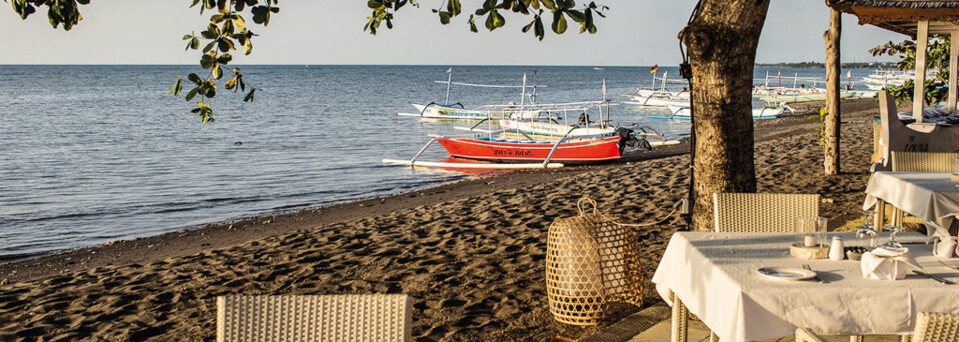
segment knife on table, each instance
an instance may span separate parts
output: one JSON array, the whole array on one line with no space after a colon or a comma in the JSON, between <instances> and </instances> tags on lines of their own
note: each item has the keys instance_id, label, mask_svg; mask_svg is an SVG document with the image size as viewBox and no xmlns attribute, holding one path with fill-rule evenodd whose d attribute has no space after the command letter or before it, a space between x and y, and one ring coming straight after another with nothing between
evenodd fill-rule
<instances>
[{"instance_id":1,"label":"knife on table","mask_svg":"<svg viewBox=\"0 0 959 342\"><path fill-rule=\"evenodd\" d=\"M929 274L926 273L921 271L913 270L914 273L920 276L928 278L939 282L944 285L951 285L955 284L954 282L944 279L940 277Z\"/></svg>"}]
</instances>

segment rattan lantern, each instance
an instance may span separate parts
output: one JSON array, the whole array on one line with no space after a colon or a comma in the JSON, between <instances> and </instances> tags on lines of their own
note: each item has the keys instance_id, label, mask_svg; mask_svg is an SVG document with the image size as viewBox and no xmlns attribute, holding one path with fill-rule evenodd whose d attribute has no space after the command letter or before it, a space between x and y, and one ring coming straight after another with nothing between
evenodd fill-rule
<instances>
[{"instance_id":1,"label":"rattan lantern","mask_svg":"<svg viewBox=\"0 0 959 342\"><path fill-rule=\"evenodd\" d=\"M603 318L609 303L622 302L639 305L643 302L642 277L635 241L630 226L617 223L615 219L599 212L595 201L585 198L578 202L579 216L556 220L549 228L546 264L548 298L551 312L559 322L576 325L596 325ZM584 203L593 205L592 213L587 213L583 207Z\"/></svg>"}]
</instances>

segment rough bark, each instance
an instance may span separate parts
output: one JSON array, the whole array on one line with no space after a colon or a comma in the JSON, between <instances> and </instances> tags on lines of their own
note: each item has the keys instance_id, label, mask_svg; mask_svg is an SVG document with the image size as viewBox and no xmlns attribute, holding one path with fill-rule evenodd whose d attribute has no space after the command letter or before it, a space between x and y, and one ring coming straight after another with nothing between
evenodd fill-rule
<instances>
[{"instance_id":1,"label":"rough bark","mask_svg":"<svg viewBox=\"0 0 959 342\"><path fill-rule=\"evenodd\" d=\"M841 116L840 107L840 78L841 74L840 63L841 13L834 9L830 9L830 28L823 35L826 48L826 69L827 73L826 82L827 99L826 104L827 115L824 119L823 135L824 151L824 170L826 175L835 175L840 173L840 120Z\"/></svg>"},{"instance_id":2,"label":"rough bark","mask_svg":"<svg viewBox=\"0 0 959 342\"><path fill-rule=\"evenodd\" d=\"M692 68L693 89L692 94L694 147L692 191L690 200L693 204L693 230L709 230L712 226L712 194L722 192L756 192L754 157L753 121L751 112L753 72L758 42L769 4L767 0L701 0L698 12L692 21L680 34L680 38L687 47Z\"/></svg>"}]
</instances>

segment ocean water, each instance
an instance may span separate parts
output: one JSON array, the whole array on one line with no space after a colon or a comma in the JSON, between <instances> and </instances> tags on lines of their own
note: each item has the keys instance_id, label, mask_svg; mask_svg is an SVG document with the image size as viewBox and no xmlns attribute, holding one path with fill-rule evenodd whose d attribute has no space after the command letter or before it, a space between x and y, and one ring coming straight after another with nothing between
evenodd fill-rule
<instances>
[{"instance_id":1,"label":"ocean water","mask_svg":"<svg viewBox=\"0 0 959 342\"><path fill-rule=\"evenodd\" d=\"M409 159L435 133L452 134L454 124L397 117L396 112L414 112L410 102L443 102L447 86L433 82L446 79L446 66L242 66L247 83L259 89L254 104L241 103L242 95L222 91L213 102L217 122L201 125L197 117L187 112L193 107L181 98L166 96L175 79L174 72L190 73L192 66L0 66L0 255L45 252L89 246L119 240L159 234L213 222L398 193L460 179L462 174L381 165L381 158ZM539 103L602 99L601 86L605 78L609 99L618 100L638 86L647 87L652 83L648 67L582 67L454 66L453 81L489 84L520 85L524 71L531 82L535 70ZM667 110L624 105L612 107L612 121L650 126L675 139L689 134L688 122L649 119L651 115L663 115ZM466 107L520 101L519 89L454 87L451 92L451 102L462 102ZM787 76L822 77L822 69L757 69L756 78L760 84L767 70ZM447 154L437 145L420 158L441 161ZM660 67L659 71L677 77L676 68ZM853 70L853 77L865 76L870 70Z\"/></svg>"}]
</instances>

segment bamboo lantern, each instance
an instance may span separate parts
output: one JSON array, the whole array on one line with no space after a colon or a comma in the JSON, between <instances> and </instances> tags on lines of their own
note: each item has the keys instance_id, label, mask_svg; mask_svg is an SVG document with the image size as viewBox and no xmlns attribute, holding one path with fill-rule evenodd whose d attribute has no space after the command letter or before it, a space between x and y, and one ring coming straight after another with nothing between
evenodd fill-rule
<instances>
[{"instance_id":1,"label":"bamboo lantern","mask_svg":"<svg viewBox=\"0 0 959 342\"><path fill-rule=\"evenodd\" d=\"M599 213L595 201L584 197L578 202L579 216L556 220L549 228L546 263L547 289L550 311L559 322L575 325L596 325L602 320L610 302L622 302L638 305L643 303L642 276L637 251L631 228L627 225L620 224L612 217ZM589 214L583 207L584 203L592 204L593 210Z\"/></svg>"}]
</instances>

